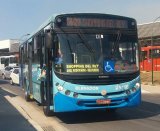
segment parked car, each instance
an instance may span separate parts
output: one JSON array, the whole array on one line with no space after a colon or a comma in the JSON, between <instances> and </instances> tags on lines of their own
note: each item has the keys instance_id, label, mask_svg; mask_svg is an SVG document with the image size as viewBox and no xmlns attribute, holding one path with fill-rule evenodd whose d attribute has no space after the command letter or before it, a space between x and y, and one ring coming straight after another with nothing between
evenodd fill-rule
<instances>
[{"instance_id":1,"label":"parked car","mask_svg":"<svg viewBox=\"0 0 160 131\"><path fill-rule=\"evenodd\" d=\"M0 76L2 76L3 70L5 69L0 69Z\"/></svg>"},{"instance_id":2,"label":"parked car","mask_svg":"<svg viewBox=\"0 0 160 131\"><path fill-rule=\"evenodd\" d=\"M17 66L15 67L7 66L3 69L5 70L2 70L2 79L10 79L10 75L13 69L18 68Z\"/></svg>"},{"instance_id":3,"label":"parked car","mask_svg":"<svg viewBox=\"0 0 160 131\"><path fill-rule=\"evenodd\" d=\"M10 76L10 84L13 84L11 85L15 84L19 84L19 68L14 68L11 73Z\"/></svg>"}]
</instances>

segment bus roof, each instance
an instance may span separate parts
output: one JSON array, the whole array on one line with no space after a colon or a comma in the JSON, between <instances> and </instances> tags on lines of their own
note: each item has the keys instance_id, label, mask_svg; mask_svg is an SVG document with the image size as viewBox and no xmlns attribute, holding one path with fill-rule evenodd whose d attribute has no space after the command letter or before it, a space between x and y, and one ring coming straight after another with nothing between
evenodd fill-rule
<instances>
[{"instance_id":1,"label":"bus roof","mask_svg":"<svg viewBox=\"0 0 160 131\"><path fill-rule=\"evenodd\" d=\"M35 35L51 23L54 23L55 18L59 16L68 16L66 15L71 16L75 16L73 15L82 16L82 15L89 16L96 16L97 15L101 17L102 18L106 16L110 17L111 18L128 19L136 21L134 18L128 17L117 15L108 14L100 13L70 13L68 14L54 14L45 21L37 30L33 32L29 35L27 40L25 41L27 41L33 37L31 36L34 36Z\"/></svg>"},{"instance_id":2,"label":"bus roof","mask_svg":"<svg viewBox=\"0 0 160 131\"><path fill-rule=\"evenodd\" d=\"M40 25L38 29L30 34L28 38L29 39L33 36L35 35L44 28L51 23L52 23L57 15L53 15L47 19L42 25Z\"/></svg>"},{"instance_id":3,"label":"bus roof","mask_svg":"<svg viewBox=\"0 0 160 131\"><path fill-rule=\"evenodd\" d=\"M160 46L148 46L146 47L141 47L141 51L146 51L152 49L160 49Z\"/></svg>"}]
</instances>

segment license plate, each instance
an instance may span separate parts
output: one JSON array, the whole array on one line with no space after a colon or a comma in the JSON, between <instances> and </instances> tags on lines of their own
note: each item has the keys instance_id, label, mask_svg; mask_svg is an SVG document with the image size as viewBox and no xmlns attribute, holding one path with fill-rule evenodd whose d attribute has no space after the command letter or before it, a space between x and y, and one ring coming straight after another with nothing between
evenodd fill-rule
<instances>
[{"instance_id":1,"label":"license plate","mask_svg":"<svg viewBox=\"0 0 160 131\"><path fill-rule=\"evenodd\" d=\"M107 99L108 100L99 99L95 101L97 102L95 103L100 104L110 104L111 102L111 100Z\"/></svg>"}]
</instances>

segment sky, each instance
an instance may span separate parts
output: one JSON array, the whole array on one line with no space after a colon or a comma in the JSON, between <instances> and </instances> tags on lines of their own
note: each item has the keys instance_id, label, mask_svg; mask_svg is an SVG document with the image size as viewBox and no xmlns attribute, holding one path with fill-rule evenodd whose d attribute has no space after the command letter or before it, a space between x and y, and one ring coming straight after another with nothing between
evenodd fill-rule
<instances>
[{"instance_id":1,"label":"sky","mask_svg":"<svg viewBox=\"0 0 160 131\"><path fill-rule=\"evenodd\" d=\"M27 34L31 33L37 29L40 25L52 15L54 14L71 13L101 13L112 14L131 17L136 19L138 24L148 23L153 22L156 18L160 16L160 0L0 0L0 40L11 39L21 39Z\"/></svg>"}]
</instances>

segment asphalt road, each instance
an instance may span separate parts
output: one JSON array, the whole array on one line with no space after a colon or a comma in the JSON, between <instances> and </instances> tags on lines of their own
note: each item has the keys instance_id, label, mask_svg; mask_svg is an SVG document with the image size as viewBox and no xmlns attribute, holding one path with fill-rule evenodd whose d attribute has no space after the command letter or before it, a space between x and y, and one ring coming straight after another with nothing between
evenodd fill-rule
<instances>
[{"instance_id":1,"label":"asphalt road","mask_svg":"<svg viewBox=\"0 0 160 131\"><path fill-rule=\"evenodd\" d=\"M53 126L54 124L53 129L55 126L55 122L60 125L71 131L123 131L159 131L160 129L160 94L144 93L142 95L142 102L140 106L132 108L128 108L118 109L115 113L111 113L108 111L90 111L63 113L58 113L54 116L46 118L45 121L47 123L54 121ZM23 97L23 90L21 90L17 91L17 86L10 86L7 82L2 84L3 87L11 90L15 92ZM35 102L31 102L33 103L29 104L39 112L39 114L42 114L42 108L38 106ZM13 126L13 124L7 121L4 121L4 124L9 124L7 125ZM0 85L1 83L3 81L0 81ZM11 119L14 120L14 117ZM2 91L0 90L0 92L4 92ZM16 117L15 115L15 119L17 119ZM16 112L15 108L14 111ZM5 114L8 115L10 114ZM1 116L0 119L1 121Z\"/></svg>"},{"instance_id":2,"label":"asphalt road","mask_svg":"<svg viewBox=\"0 0 160 131\"><path fill-rule=\"evenodd\" d=\"M21 114L6 100L5 96L9 96L14 97L16 96L12 94L5 91L0 88L0 131L36 131L36 130ZM0 81L0 84L5 84L5 82Z\"/></svg>"},{"instance_id":3,"label":"asphalt road","mask_svg":"<svg viewBox=\"0 0 160 131\"><path fill-rule=\"evenodd\" d=\"M117 110L116 112L112 114L105 111L101 111L83 112L71 113L61 114L57 115L57 116L62 124L72 131L159 131L160 129L160 97L159 95L149 94L143 94L143 100L140 106L139 107L131 108L126 108Z\"/></svg>"}]
</instances>

